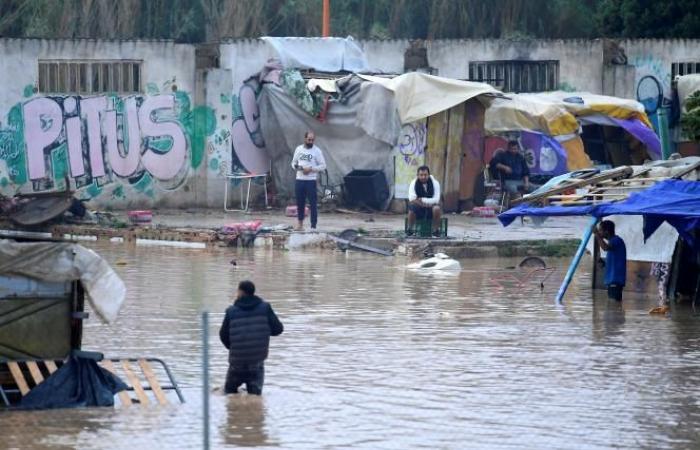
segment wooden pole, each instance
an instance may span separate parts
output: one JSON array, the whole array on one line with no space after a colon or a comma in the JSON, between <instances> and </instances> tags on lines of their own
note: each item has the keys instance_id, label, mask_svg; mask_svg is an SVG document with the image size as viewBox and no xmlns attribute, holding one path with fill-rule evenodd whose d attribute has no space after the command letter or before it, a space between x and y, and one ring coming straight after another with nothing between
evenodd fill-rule
<instances>
[{"instance_id":1,"label":"wooden pole","mask_svg":"<svg viewBox=\"0 0 700 450\"><path fill-rule=\"evenodd\" d=\"M322 37L330 37L330 0L323 0L322 26Z\"/></svg>"}]
</instances>

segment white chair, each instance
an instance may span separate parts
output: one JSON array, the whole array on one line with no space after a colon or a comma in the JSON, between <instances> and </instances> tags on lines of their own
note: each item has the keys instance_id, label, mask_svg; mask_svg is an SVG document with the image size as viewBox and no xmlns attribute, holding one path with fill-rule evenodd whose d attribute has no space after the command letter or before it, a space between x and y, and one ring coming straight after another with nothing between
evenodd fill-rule
<instances>
[{"instance_id":1,"label":"white chair","mask_svg":"<svg viewBox=\"0 0 700 450\"><path fill-rule=\"evenodd\" d=\"M250 173L230 173L225 176L225 187L224 210L228 212L239 211L248 211L251 186L253 180L259 178L263 178L263 184L265 199L265 207L268 208L267 181L267 177L269 173L256 174ZM228 191L231 180L242 180L239 185L241 197L240 195L241 209L228 209ZM245 197L245 207L244 204L243 185L246 179L247 181L247 191Z\"/></svg>"}]
</instances>

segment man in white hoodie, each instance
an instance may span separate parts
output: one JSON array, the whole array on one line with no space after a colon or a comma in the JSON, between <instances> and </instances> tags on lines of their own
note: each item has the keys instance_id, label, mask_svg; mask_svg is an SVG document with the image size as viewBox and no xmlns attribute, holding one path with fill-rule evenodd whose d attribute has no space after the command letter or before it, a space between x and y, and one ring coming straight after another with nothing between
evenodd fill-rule
<instances>
[{"instance_id":1,"label":"man in white hoodie","mask_svg":"<svg viewBox=\"0 0 700 450\"><path fill-rule=\"evenodd\" d=\"M315 136L312 131L306 131L304 138L304 145L298 146L295 150L291 165L296 172L295 191L297 205L298 231L303 230L303 225L306 201L308 197L310 208L310 220L312 229L316 229L317 223L317 174L326 169L326 162L320 149L314 145Z\"/></svg>"},{"instance_id":2,"label":"man in white hoodie","mask_svg":"<svg viewBox=\"0 0 700 450\"><path fill-rule=\"evenodd\" d=\"M408 193L409 207L408 218L409 228L408 235L414 234L416 220L430 220L432 223L433 236L440 237L440 232L441 210L439 205L440 199L440 184L430 173L428 166L422 166L417 169L417 178L412 181L409 187Z\"/></svg>"}]
</instances>

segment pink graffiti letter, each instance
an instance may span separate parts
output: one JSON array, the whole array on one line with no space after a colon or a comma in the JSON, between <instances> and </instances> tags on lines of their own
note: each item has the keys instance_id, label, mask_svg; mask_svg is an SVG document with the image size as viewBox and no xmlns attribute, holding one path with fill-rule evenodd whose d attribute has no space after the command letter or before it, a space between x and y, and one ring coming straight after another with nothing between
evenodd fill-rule
<instances>
[{"instance_id":1,"label":"pink graffiti letter","mask_svg":"<svg viewBox=\"0 0 700 450\"><path fill-rule=\"evenodd\" d=\"M103 96L101 97L94 97L81 100L81 111L86 119L86 124L88 140L89 153L89 157L92 177L100 177L105 175L105 171L101 140L100 119L100 113L106 109L107 105L107 98Z\"/></svg>"},{"instance_id":2,"label":"pink graffiti letter","mask_svg":"<svg viewBox=\"0 0 700 450\"><path fill-rule=\"evenodd\" d=\"M170 137L172 141L171 149L164 153L158 153L151 149L146 149L142 157L142 162L145 169L157 179L166 180L173 178L179 173L185 163L187 154L186 147L186 139L183 131L178 123L171 121L158 121L154 113L159 110L166 109L174 109L174 98L170 95L157 95L145 99L141 106L139 113L139 121L143 138L147 139L151 137Z\"/></svg>"},{"instance_id":3,"label":"pink graffiti letter","mask_svg":"<svg viewBox=\"0 0 700 450\"><path fill-rule=\"evenodd\" d=\"M123 137L125 144L124 152L119 151L117 139L117 134L116 111L107 111L104 115L104 123L107 151L111 167L114 173L121 177L127 177L133 175L138 169L141 145L141 140L138 119L138 113L135 98L129 98L125 102L127 129Z\"/></svg>"},{"instance_id":4,"label":"pink graffiti letter","mask_svg":"<svg viewBox=\"0 0 700 450\"><path fill-rule=\"evenodd\" d=\"M82 153L81 130L81 122L79 117L71 117L66 120L66 130L70 168L72 176L77 177L84 175L85 170Z\"/></svg>"},{"instance_id":5,"label":"pink graffiti letter","mask_svg":"<svg viewBox=\"0 0 700 450\"><path fill-rule=\"evenodd\" d=\"M27 153L29 175L31 180L44 178L46 174L46 170L44 160L44 149L55 141L59 137L62 127L62 111L59 105L51 99L45 98L37 98L27 102L23 106L24 128L24 136Z\"/></svg>"}]
</instances>

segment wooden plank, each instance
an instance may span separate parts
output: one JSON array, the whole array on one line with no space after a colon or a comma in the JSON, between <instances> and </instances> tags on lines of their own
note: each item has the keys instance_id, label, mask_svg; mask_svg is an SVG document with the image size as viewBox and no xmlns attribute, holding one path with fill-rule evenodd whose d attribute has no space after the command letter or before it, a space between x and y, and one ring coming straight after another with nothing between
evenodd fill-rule
<instances>
[{"instance_id":1,"label":"wooden plank","mask_svg":"<svg viewBox=\"0 0 700 450\"><path fill-rule=\"evenodd\" d=\"M436 178L441 185L444 183L445 175L445 158L447 142L448 124L448 111L443 111L428 118L428 130L426 156L426 163L429 167L432 175Z\"/></svg>"},{"instance_id":2,"label":"wooden plank","mask_svg":"<svg viewBox=\"0 0 700 450\"><path fill-rule=\"evenodd\" d=\"M465 103L464 128L464 133L462 139L462 155L460 181L459 196L460 201L465 201L467 209L473 207L477 180L479 180L484 167L484 114L485 110L481 102L475 99L470 99Z\"/></svg>"},{"instance_id":3,"label":"wooden plank","mask_svg":"<svg viewBox=\"0 0 700 450\"><path fill-rule=\"evenodd\" d=\"M132 371L128 360L122 360L121 363L126 376L133 388L139 401L142 405L146 405L150 403L148 398L139 380Z\"/></svg>"},{"instance_id":4,"label":"wooden plank","mask_svg":"<svg viewBox=\"0 0 700 450\"><path fill-rule=\"evenodd\" d=\"M673 176L674 179L682 179L682 177L700 168L700 161L699 161L695 163L690 165L690 166L678 173Z\"/></svg>"},{"instance_id":5,"label":"wooden plank","mask_svg":"<svg viewBox=\"0 0 700 450\"><path fill-rule=\"evenodd\" d=\"M52 374L57 371L57 367L54 361L50 360L45 360L44 363L50 374Z\"/></svg>"},{"instance_id":6,"label":"wooden plank","mask_svg":"<svg viewBox=\"0 0 700 450\"><path fill-rule=\"evenodd\" d=\"M458 210L461 172L462 148L462 140L464 132L464 125L465 105L462 103L449 109L447 141L446 149L444 182L442 182L443 210L446 212L454 212Z\"/></svg>"},{"instance_id":7,"label":"wooden plank","mask_svg":"<svg viewBox=\"0 0 700 450\"><path fill-rule=\"evenodd\" d=\"M633 170L632 168L626 166L606 171L593 177L575 182L571 183L567 183L565 182L558 186L542 193L529 195L525 196L520 199L513 200L511 204L515 204L523 202L529 203L549 197L555 194L559 194L574 189L588 185L593 185L602 181L622 177L626 178L632 174Z\"/></svg>"},{"instance_id":8,"label":"wooden plank","mask_svg":"<svg viewBox=\"0 0 700 450\"><path fill-rule=\"evenodd\" d=\"M26 363L29 370L36 385L41 384L44 380L44 378L36 362L34 361L27 361Z\"/></svg>"},{"instance_id":9,"label":"wooden plank","mask_svg":"<svg viewBox=\"0 0 700 450\"><path fill-rule=\"evenodd\" d=\"M156 398L161 405L167 405L168 403L167 399L155 375L149 362L144 359L139 359L138 363L142 370Z\"/></svg>"},{"instance_id":10,"label":"wooden plank","mask_svg":"<svg viewBox=\"0 0 700 450\"><path fill-rule=\"evenodd\" d=\"M126 407L131 406L132 402L131 398L126 391L120 391L118 394L120 400L123 406ZM115 368L111 360L105 359L100 364L106 369L112 373L117 376Z\"/></svg>"},{"instance_id":11,"label":"wooden plank","mask_svg":"<svg viewBox=\"0 0 700 450\"><path fill-rule=\"evenodd\" d=\"M7 364L14 379L19 389L22 396L24 396L30 391L29 387L19 366L17 362L13 361L8 361Z\"/></svg>"}]
</instances>

